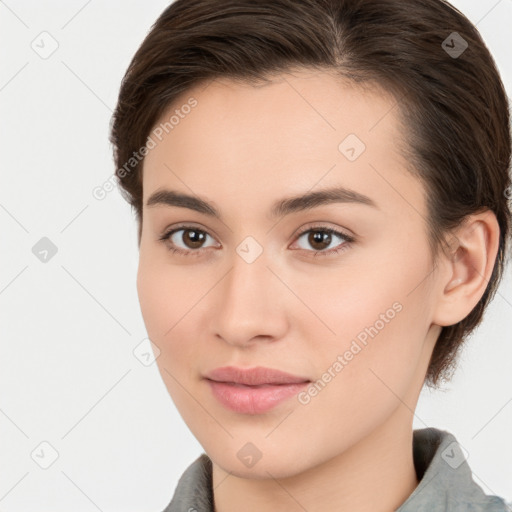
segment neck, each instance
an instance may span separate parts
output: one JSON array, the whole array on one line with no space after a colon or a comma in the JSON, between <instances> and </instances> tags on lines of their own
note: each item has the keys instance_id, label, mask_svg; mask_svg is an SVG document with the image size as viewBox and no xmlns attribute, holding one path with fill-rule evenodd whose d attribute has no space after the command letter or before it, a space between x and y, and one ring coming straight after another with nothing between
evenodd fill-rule
<instances>
[{"instance_id":1,"label":"neck","mask_svg":"<svg viewBox=\"0 0 512 512\"><path fill-rule=\"evenodd\" d=\"M231 512L242 510L249 512L264 512L277 510L318 512L328 510L363 512L390 512L396 510L410 495L418 484L414 465L412 445L412 412L402 403L387 422L362 439L348 450L304 472L286 478L252 479L241 478L226 472L214 463L212 477L214 493L215 512Z\"/></svg>"}]
</instances>

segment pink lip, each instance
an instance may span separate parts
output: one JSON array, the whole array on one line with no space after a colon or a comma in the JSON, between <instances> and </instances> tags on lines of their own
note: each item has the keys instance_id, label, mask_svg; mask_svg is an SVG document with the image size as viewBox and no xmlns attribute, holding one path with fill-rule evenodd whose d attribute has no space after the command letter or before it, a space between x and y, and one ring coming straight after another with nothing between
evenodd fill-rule
<instances>
[{"instance_id":1,"label":"pink lip","mask_svg":"<svg viewBox=\"0 0 512 512\"><path fill-rule=\"evenodd\" d=\"M294 375L282 371L264 367L256 367L247 369L230 366L218 368L208 373L205 377L213 381L251 385L274 384L293 384L307 382L311 381L308 378Z\"/></svg>"},{"instance_id":2,"label":"pink lip","mask_svg":"<svg viewBox=\"0 0 512 512\"><path fill-rule=\"evenodd\" d=\"M296 394L310 382L308 379L292 375L288 373L263 367L259 367L246 370L233 367L222 367L211 372L205 377L213 394L223 406L240 413L257 414L265 412L276 406L284 400Z\"/></svg>"}]
</instances>

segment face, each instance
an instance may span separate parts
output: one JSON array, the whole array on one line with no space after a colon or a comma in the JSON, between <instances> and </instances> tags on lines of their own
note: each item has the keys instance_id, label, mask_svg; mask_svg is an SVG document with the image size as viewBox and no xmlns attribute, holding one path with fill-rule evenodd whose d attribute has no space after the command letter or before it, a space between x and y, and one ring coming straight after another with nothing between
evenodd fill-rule
<instances>
[{"instance_id":1,"label":"face","mask_svg":"<svg viewBox=\"0 0 512 512\"><path fill-rule=\"evenodd\" d=\"M145 158L143 177L143 222L137 283L140 304L148 335L160 352L157 363L164 382L181 416L213 461L227 471L251 478L282 477L305 470L344 453L374 433L390 431L410 422L439 328L432 324L434 275L427 237L425 192L422 184L409 172L397 146L402 137L392 98L379 90L360 89L328 74L302 70L276 77L269 85L256 86L220 79L187 91L162 119L164 123L178 109L178 119ZM255 393L239 400L255 409L235 410L221 403L205 375L223 366L273 368L311 381L293 388L290 395L266 410L253 387L242 392ZM195 209L191 200L178 202L168 194L146 204L155 193L168 190L209 204ZM243 461L246 454L262 458L251 467ZM309 200L296 199L313 193Z\"/></svg>"}]
</instances>

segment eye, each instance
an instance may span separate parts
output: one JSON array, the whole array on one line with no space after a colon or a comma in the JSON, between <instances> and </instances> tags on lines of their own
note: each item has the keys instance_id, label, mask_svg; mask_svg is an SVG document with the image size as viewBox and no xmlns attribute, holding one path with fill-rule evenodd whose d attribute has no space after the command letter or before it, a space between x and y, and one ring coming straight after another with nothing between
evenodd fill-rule
<instances>
[{"instance_id":1,"label":"eye","mask_svg":"<svg viewBox=\"0 0 512 512\"><path fill-rule=\"evenodd\" d=\"M212 238L209 234L202 230L193 226L181 226L164 233L159 239L167 244L169 251L181 254L189 254L193 253L198 254L202 252L198 250L209 246L203 245L208 238Z\"/></svg>"},{"instance_id":2,"label":"eye","mask_svg":"<svg viewBox=\"0 0 512 512\"><path fill-rule=\"evenodd\" d=\"M302 231L297 237L297 242L303 238L313 249L312 251L299 246L299 249L312 253L316 256L332 255L348 248L351 243L355 241L354 237L326 226L315 226ZM165 243L169 251L186 256L191 255L201 255L204 249L215 246L215 243L208 245L204 245L208 238L214 239L207 232L191 225L183 225L174 228L164 233L159 240ZM342 241L330 249L326 250L329 246L336 242L336 238Z\"/></svg>"},{"instance_id":3,"label":"eye","mask_svg":"<svg viewBox=\"0 0 512 512\"><path fill-rule=\"evenodd\" d=\"M315 227L306 229L299 234L297 240L299 241L304 237L304 240L315 250L307 252L313 252L314 256L321 255L328 255L335 254L349 247L350 243L354 242L354 237L326 226L317 226ZM326 249L334 243L334 247L326 251ZM336 239L342 240L336 245ZM308 250L307 248L301 247L301 249ZM303 236L308 235L307 237Z\"/></svg>"}]
</instances>

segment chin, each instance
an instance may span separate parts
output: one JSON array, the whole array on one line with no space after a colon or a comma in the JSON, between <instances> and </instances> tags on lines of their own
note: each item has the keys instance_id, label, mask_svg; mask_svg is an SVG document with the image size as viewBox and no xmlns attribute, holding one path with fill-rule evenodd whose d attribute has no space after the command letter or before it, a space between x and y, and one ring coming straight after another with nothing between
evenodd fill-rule
<instances>
[{"instance_id":1,"label":"chin","mask_svg":"<svg viewBox=\"0 0 512 512\"><path fill-rule=\"evenodd\" d=\"M232 446L223 446L216 443L216 449L210 450L207 453L211 460L225 472L237 477L247 479L264 480L272 478L282 479L294 476L306 470L310 467L302 452L287 445L290 451L284 452L277 448L273 452L270 447L263 448L260 444L260 449L244 439L243 442L235 441ZM251 452L257 459L250 460Z\"/></svg>"}]
</instances>

